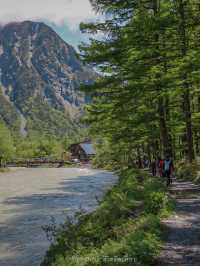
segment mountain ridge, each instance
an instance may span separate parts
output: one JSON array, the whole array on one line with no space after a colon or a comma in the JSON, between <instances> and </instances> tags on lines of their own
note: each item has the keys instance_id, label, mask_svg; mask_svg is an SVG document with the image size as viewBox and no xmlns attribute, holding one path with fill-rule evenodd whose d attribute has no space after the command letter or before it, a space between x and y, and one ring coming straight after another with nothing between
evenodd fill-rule
<instances>
[{"instance_id":1,"label":"mountain ridge","mask_svg":"<svg viewBox=\"0 0 200 266\"><path fill-rule=\"evenodd\" d=\"M74 119L80 112L81 107L86 101L86 96L79 90L80 84L91 84L97 76L90 66L85 66L78 58L75 49L67 43L52 29L43 22L24 21L20 23L10 23L0 28L0 103L2 107L0 111L0 119L4 121L8 126L18 127L24 136L26 132L33 131L48 131L53 134L64 134L72 129L74 125ZM16 116L15 123L8 117L5 110L7 106L12 114Z\"/></svg>"}]
</instances>

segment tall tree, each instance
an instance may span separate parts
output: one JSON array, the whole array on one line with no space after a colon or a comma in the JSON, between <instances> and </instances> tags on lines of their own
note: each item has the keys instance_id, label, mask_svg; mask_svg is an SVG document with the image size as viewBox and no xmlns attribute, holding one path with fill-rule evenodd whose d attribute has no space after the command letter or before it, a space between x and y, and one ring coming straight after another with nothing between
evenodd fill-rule
<instances>
[{"instance_id":1,"label":"tall tree","mask_svg":"<svg viewBox=\"0 0 200 266\"><path fill-rule=\"evenodd\" d=\"M193 139L193 130L192 123L195 123L195 131L198 126L194 97L195 92L199 98L198 88L200 63L195 56L199 50L198 38L199 34L199 11L197 7L197 1L188 1L187 6L183 0L164 1L160 0L130 1L114 1L92 0L92 4L96 10L105 14L106 18L105 22L85 24L81 26L82 30L92 33L103 32L105 37L100 40L92 40L90 45L82 46L82 54L86 62L92 63L100 72L104 73L95 84L87 88L94 96L92 105L87 108L87 120L91 125L92 132L98 136L104 136L112 143L123 143L125 150L132 150L131 154L151 154L155 156L159 153L164 155L169 154L183 157L186 143L187 158L191 161L195 158ZM196 133L195 144L198 148L198 134Z\"/></svg>"},{"instance_id":2,"label":"tall tree","mask_svg":"<svg viewBox=\"0 0 200 266\"><path fill-rule=\"evenodd\" d=\"M187 149L188 157L189 160L192 161L195 159L194 147L193 142L192 121L191 106L191 92L190 94L191 85L188 80L188 69L186 69L188 68L182 69L182 77L183 99L183 110L185 118L186 128ZM190 32L187 32L187 26L186 8L187 4L188 6L189 0L188 3L184 0L178 0L176 4L177 6L178 21L179 21L178 25L178 29L180 45L182 61L185 59L188 54L188 51L189 47L188 47L190 40Z\"/></svg>"}]
</instances>

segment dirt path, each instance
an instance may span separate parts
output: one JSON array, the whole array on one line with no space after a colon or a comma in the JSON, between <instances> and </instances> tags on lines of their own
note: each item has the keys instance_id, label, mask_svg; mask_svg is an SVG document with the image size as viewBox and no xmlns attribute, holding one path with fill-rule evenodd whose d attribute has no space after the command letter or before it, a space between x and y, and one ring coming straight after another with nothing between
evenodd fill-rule
<instances>
[{"instance_id":1,"label":"dirt path","mask_svg":"<svg viewBox=\"0 0 200 266\"><path fill-rule=\"evenodd\" d=\"M190 182L174 182L171 191L176 197L176 214L163 222L166 227L166 242L160 257L160 266L200 266L200 187L195 185Z\"/></svg>"},{"instance_id":2,"label":"dirt path","mask_svg":"<svg viewBox=\"0 0 200 266\"><path fill-rule=\"evenodd\" d=\"M108 172L99 170L71 168L30 168L25 169L18 169L8 173L0 174L0 266L39 266L50 244L42 227L51 223L52 216L57 224L63 223L67 215L72 214L82 208L87 211L91 211L98 205L96 197L101 198L105 191L117 181L117 177Z\"/></svg>"}]
</instances>

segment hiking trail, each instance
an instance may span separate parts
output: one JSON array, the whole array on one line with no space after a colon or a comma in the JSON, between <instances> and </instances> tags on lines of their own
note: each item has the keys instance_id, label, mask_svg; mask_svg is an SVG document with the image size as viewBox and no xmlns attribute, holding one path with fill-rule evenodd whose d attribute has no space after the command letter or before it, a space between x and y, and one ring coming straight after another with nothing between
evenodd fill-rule
<instances>
[{"instance_id":1,"label":"hiking trail","mask_svg":"<svg viewBox=\"0 0 200 266\"><path fill-rule=\"evenodd\" d=\"M159 258L159 266L200 266L200 186L196 185L191 182L185 181L175 181L169 191L175 196L176 200L176 207L175 214L169 218L163 221L163 224L166 229L166 237L164 245L161 254Z\"/></svg>"}]
</instances>

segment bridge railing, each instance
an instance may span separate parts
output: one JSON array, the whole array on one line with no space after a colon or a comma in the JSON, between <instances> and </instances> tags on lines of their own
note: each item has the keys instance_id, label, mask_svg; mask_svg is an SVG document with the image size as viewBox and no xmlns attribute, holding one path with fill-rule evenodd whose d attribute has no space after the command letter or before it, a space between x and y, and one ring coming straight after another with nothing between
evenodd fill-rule
<instances>
[{"instance_id":1,"label":"bridge railing","mask_svg":"<svg viewBox=\"0 0 200 266\"><path fill-rule=\"evenodd\" d=\"M28 167L36 165L53 164L63 165L67 164L71 164L72 162L68 160L59 160L44 158L35 158L33 159L29 159L23 160L25 159L19 159L7 162L6 165L6 166L10 167L15 166L23 166Z\"/></svg>"}]
</instances>

